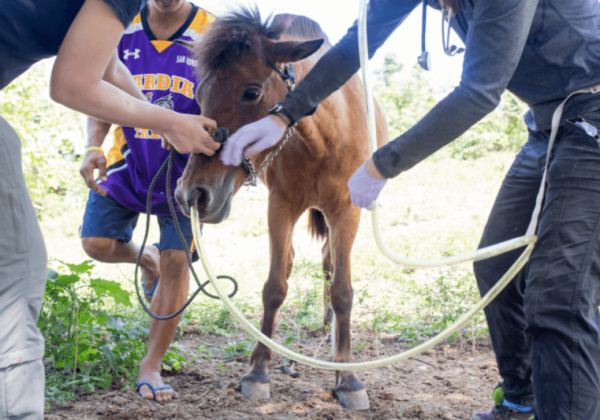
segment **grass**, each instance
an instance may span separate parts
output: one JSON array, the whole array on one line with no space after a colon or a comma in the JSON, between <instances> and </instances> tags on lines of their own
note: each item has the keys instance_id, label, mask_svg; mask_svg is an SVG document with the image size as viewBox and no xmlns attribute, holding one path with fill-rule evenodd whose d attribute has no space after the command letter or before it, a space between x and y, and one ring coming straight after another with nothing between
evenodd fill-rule
<instances>
[{"instance_id":1,"label":"grass","mask_svg":"<svg viewBox=\"0 0 600 420\"><path fill-rule=\"evenodd\" d=\"M497 152L476 160L461 161L434 156L387 184L382 195L382 230L389 247L396 252L414 258L434 258L466 252L476 248L496 193L513 158L513 153ZM355 292L353 314L354 329L370 329L382 335L392 335L409 345L416 345L453 322L479 299L471 264L443 268L413 269L396 265L380 254L373 239L369 213L363 210L359 230L354 246L352 260L353 287ZM205 244L213 267L218 274L228 274L237 279L240 289L233 302L258 326L262 315L261 291L269 269L269 243L266 223L268 192L264 186L240 191L234 200L230 218L222 224L204 226ZM307 332L321 328L322 314L323 273L321 267L321 244L313 241L307 231L307 218L304 214L296 228L294 238L296 255L287 298L281 310L278 335L291 349L300 349L299 344ZM49 256L66 262L79 263L87 258L81 247L77 231L83 216L83 197L71 197L62 203L64 207L60 217L41 221ZM238 331L236 324L221 303L201 294L183 315L179 333L186 327L197 328L201 333L227 336ZM133 293L133 265L98 264L93 268L92 277L119 282L123 289ZM130 327L146 332L150 323L132 294L133 308L114 306L107 307L108 313L120 312ZM168 369L180 369L186 362L180 353L204 358L214 357L212 348L180 349L175 345L170 351L163 366ZM474 340L488 330L481 312L465 329L455 334L454 339ZM253 342L248 335L247 340L225 344L220 352L223 358L234 358L248 354ZM134 236L134 241L141 241L145 220L142 216ZM157 223L153 220L149 243L155 242L159 236ZM60 387L51 382L57 400L65 400ZM195 266L202 282L205 277L200 263Z\"/></svg>"}]
</instances>

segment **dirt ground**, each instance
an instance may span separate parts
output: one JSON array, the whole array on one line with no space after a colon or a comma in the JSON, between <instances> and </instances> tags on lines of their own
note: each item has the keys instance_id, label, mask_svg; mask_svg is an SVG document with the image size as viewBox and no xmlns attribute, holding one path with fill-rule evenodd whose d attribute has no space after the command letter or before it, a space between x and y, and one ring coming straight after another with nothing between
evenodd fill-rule
<instances>
[{"instance_id":1,"label":"dirt ground","mask_svg":"<svg viewBox=\"0 0 600 420\"><path fill-rule=\"evenodd\" d=\"M371 409L362 411L351 411L343 409L333 394L334 373L301 365L292 365L292 373L281 366L289 367L280 356L275 356L269 373L271 381L271 400L250 401L239 393L239 381L248 369L248 357L242 357L229 361L222 360L216 348L210 360L201 358L176 372L164 372L165 381L179 392L179 399L166 403L153 403L139 399L131 388L125 393L119 392L117 383L114 390L102 390L94 394L81 397L75 404L65 407L55 407L46 412L46 420L81 419L215 419L223 420L244 419L285 419L298 418L332 420L337 419L418 419L469 420L473 412L489 408L491 401L491 391L500 379L489 338L482 338L474 349L470 344L440 345L420 356L389 367L358 373L358 377L367 386ZM369 343L354 354L357 361L371 360L399 353L403 348L393 336L377 340L373 334L359 332L353 335L353 346ZM227 337L204 336L192 333L189 328L180 341L187 349L194 349L203 344L209 343L218 347L228 342L238 342L247 337L241 334ZM306 355L328 358L326 351L329 346L318 333L299 344Z\"/></svg>"}]
</instances>

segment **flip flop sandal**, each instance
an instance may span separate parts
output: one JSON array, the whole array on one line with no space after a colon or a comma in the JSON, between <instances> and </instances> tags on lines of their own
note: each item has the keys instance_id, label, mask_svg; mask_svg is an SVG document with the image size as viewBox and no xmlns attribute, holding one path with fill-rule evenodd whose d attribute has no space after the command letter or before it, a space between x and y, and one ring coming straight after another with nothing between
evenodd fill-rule
<instances>
[{"instance_id":1,"label":"flip flop sandal","mask_svg":"<svg viewBox=\"0 0 600 420\"><path fill-rule=\"evenodd\" d=\"M158 391L166 389L172 389L172 385L164 385L156 387L156 388L148 382L146 381L141 381L136 384L136 393L137 391L139 397L143 397L139 391L140 388L144 385L148 386L151 389L153 397L150 401L151 402L158 403L162 403L160 402L155 400L155 393Z\"/></svg>"},{"instance_id":2,"label":"flip flop sandal","mask_svg":"<svg viewBox=\"0 0 600 420\"><path fill-rule=\"evenodd\" d=\"M150 292L145 286L143 282L142 283L142 288L145 294L152 298L156 290L160 280L160 276L159 276ZM159 243L152 244L159 250L159 254L162 251Z\"/></svg>"}]
</instances>

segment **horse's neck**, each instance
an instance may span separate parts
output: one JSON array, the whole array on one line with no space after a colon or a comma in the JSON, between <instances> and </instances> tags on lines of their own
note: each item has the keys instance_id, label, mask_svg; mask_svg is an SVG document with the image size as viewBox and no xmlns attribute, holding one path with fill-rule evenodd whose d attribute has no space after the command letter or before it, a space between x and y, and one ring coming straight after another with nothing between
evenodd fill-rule
<instances>
[{"instance_id":1,"label":"horse's neck","mask_svg":"<svg viewBox=\"0 0 600 420\"><path fill-rule=\"evenodd\" d=\"M344 85L339 90L334 92L320 104L318 105L317 110L312 116L301 119L297 125L297 134L304 143L315 158L321 158L332 153L332 149L339 147L339 141L344 139L336 139L337 134L343 134L347 129L344 125L345 116L347 115L348 102L344 98L344 92L348 87ZM316 57L312 57L297 64L297 78L301 81L319 59L320 55Z\"/></svg>"}]
</instances>

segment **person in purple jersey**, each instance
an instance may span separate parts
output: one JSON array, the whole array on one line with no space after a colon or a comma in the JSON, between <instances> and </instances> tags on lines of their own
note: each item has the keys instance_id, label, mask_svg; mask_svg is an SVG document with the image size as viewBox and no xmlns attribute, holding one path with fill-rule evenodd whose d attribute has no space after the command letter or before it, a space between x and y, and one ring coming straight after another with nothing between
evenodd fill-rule
<instances>
[{"instance_id":1,"label":"person in purple jersey","mask_svg":"<svg viewBox=\"0 0 600 420\"><path fill-rule=\"evenodd\" d=\"M135 263L141 247L131 240L140 213L145 213L148 190L153 178L170 153L162 148L160 136L150 130L124 126L116 128L113 145L106 157L101 147L112 125L88 118L88 148L80 172L90 190L81 232L83 248L90 257L106 263ZM180 113L199 115L200 109L194 97L195 88L200 81L197 75L197 61L189 56L187 48L172 42L176 40L197 41L209 22L215 20L212 15L185 0L149 0L126 30L118 46L118 56L129 70L148 101L160 107ZM167 204L165 172L157 182L152 197L152 214L157 215L160 228L160 243L145 247L140 262L144 289L152 311L162 316L175 312L186 300L189 287L189 273L184 247L179 238ZM140 364L137 388L140 397L161 402L170 400L179 396L169 385L165 385L160 375L162 361L174 337L180 316L167 321L151 320L148 352ZM178 154L174 158L171 191L175 191L176 181L182 175L189 155ZM178 221L187 242L187 247L194 250L190 219L178 212ZM94 179L94 170L99 170L99 180Z\"/></svg>"},{"instance_id":2,"label":"person in purple jersey","mask_svg":"<svg viewBox=\"0 0 600 420\"><path fill-rule=\"evenodd\" d=\"M50 83L50 96L53 100L80 112L111 123L140 127L158 132L181 153L204 153L211 155L221 146L205 132L206 128L216 129L216 122L200 116L179 114L149 104L126 68L118 59L115 50L123 33L141 7L142 0L9 0L0 3L0 91L39 60L56 56ZM47 267L47 255L40 227L26 185L21 165L21 139L5 119L0 118L0 243L0 418L15 420L38 420L44 417L44 338L36 327L43 300Z\"/></svg>"}]
</instances>

